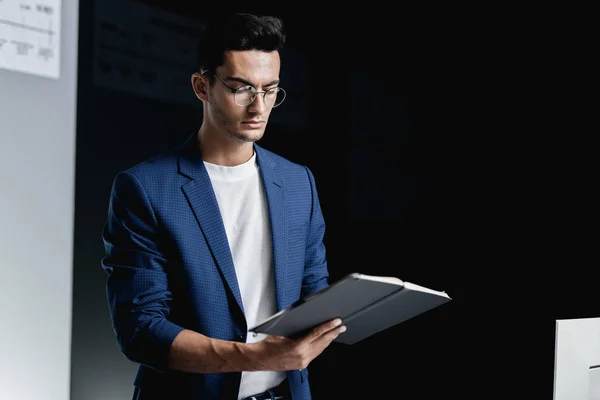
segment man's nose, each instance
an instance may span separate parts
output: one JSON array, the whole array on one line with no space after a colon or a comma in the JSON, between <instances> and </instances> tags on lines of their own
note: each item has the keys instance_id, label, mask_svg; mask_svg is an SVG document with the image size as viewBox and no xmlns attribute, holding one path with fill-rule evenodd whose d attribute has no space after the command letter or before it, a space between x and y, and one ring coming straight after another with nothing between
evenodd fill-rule
<instances>
[{"instance_id":1,"label":"man's nose","mask_svg":"<svg viewBox=\"0 0 600 400\"><path fill-rule=\"evenodd\" d=\"M264 112L266 108L266 105L263 98L263 94L258 92L255 96L254 100L249 104L249 110L258 114L260 114Z\"/></svg>"}]
</instances>

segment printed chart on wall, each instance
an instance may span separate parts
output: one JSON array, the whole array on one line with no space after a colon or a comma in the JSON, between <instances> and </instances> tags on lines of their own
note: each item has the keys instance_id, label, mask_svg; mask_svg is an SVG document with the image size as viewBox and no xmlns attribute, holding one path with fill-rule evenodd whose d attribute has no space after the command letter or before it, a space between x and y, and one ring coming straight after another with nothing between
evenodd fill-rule
<instances>
[{"instance_id":1,"label":"printed chart on wall","mask_svg":"<svg viewBox=\"0 0 600 400\"><path fill-rule=\"evenodd\" d=\"M60 30L61 0L0 0L0 68L29 74L58 79L60 74Z\"/></svg>"}]
</instances>

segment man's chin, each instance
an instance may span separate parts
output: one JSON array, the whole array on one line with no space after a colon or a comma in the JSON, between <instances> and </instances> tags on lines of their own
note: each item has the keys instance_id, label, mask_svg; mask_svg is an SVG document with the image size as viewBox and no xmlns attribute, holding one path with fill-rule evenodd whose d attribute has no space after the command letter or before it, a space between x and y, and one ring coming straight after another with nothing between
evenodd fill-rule
<instances>
[{"instance_id":1,"label":"man's chin","mask_svg":"<svg viewBox=\"0 0 600 400\"><path fill-rule=\"evenodd\" d=\"M240 131L236 132L235 137L236 140L244 142L253 142L257 141L261 139L264 133L264 130L246 130L244 131Z\"/></svg>"}]
</instances>

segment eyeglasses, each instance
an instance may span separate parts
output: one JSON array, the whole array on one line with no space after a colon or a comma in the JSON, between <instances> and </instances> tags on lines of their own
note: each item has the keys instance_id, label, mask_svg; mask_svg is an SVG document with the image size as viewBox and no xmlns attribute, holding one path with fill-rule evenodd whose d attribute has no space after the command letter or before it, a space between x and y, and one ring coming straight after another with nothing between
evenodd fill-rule
<instances>
[{"instance_id":1,"label":"eyeglasses","mask_svg":"<svg viewBox=\"0 0 600 400\"><path fill-rule=\"evenodd\" d=\"M234 94L234 102L239 106L247 106L253 103L258 94L263 94L263 100L266 106L274 108L280 105L284 100L286 96L286 92L283 88L277 87L272 88L266 91L259 91L252 86L248 85L235 89L228 86L223 80L213 73L212 75L216 77L230 92ZM202 74L209 72L205 70Z\"/></svg>"}]
</instances>

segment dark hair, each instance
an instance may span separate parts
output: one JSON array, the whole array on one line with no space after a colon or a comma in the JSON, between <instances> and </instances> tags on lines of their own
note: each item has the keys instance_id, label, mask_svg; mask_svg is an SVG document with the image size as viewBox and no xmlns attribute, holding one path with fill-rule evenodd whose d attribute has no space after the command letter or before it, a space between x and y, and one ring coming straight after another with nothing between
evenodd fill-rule
<instances>
[{"instance_id":1,"label":"dark hair","mask_svg":"<svg viewBox=\"0 0 600 400\"><path fill-rule=\"evenodd\" d=\"M281 19L273 16L264 16L245 13L236 13L231 15L219 16L213 18L208 22L198 43L197 54L197 67L199 72L209 71L214 73L217 67L223 64L224 53L229 50L237 50L281 51L286 41L286 37Z\"/></svg>"}]
</instances>

